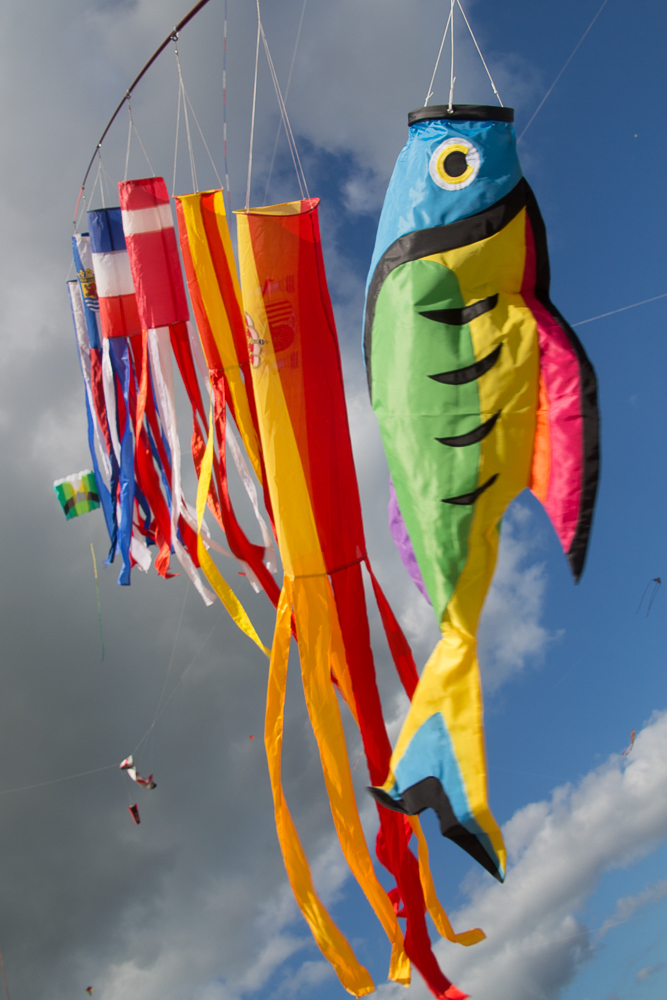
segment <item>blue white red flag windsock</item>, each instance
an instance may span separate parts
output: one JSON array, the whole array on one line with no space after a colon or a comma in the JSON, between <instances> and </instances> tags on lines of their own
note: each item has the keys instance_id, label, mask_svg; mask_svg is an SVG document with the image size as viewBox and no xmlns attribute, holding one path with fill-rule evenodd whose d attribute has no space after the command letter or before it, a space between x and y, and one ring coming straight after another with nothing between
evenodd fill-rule
<instances>
[{"instance_id":1,"label":"blue white red flag windsock","mask_svg":"<svg viewBox=\"0 0 667 1000\"><path fill-rule=\"evenodd\" d=\"M99 306L99 317L104 337L130 337L141 333L142 327L140 322L133 279L123 229L121 208L106 208L88 212L92 260Z\"/></svg>"}]
</instances>

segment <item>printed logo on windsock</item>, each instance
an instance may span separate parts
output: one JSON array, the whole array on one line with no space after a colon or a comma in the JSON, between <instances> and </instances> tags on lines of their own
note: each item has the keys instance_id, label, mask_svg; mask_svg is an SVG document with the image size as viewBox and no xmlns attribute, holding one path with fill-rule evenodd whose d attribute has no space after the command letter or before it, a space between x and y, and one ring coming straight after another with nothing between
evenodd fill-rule
<instances>
[{"instance_id":1,"label":"printed logo on windsock","mask_svg":"<svg viewBox=\"0 0 667 1000\"><path fill-rule=\"evenodd\" d=\"M143 328L153 329L187 321L189 314L168 193L163 177L120 182L119 186L122 222L136 294L140 321Z\"/></svg>"},{"instance_id":2,"label":"printed logo on windsock","mask_svg":"<svg viewBox=\"0 0 667 1000\"><path fill-rule=\"evenodd\" d=\"M72 236L72 246L74 262L83 303L85 320L90 349L100 350L100 340L98 326L99 306L93 266L89 233L77 234Z\"/></svg>"},{"instance_id":3,"label":"printed logo on windsock","mask_svg":"<svg viewBox=\"0 0 667 1000\"><path fill-rule=\"evenodd\" d=\"M103 335L108 338L117 337L129 337L141 333L141 325L138 312L134 284L123 229L121 208L111 208L89 211L88 216L93 265L99 301L99 312Z\"/></svg>"}]
</instances>

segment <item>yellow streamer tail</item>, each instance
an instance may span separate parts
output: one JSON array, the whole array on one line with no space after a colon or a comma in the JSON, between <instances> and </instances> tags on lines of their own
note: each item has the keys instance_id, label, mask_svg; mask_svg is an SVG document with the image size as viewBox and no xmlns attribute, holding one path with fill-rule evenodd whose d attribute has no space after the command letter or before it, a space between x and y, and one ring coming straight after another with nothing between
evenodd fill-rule
<instances>
[{"instance_id":1,"label":"yellow streamer tail","mask_svg":"<svg viewBox=\"0 0 667 1000\"><path fill-rule=\"evenodd\" d=\"M211 404L209 419L209 428L208 439L200 470L197 497L197 523L198 527L197 550L201 568L213 589L236 624L262 651L266 656L270 656L270 651L261 641L247 613L234 593L222 576L209 554L202 539L202 524L211 482L214 452L213 409Z\"/></svg>"}]
</instances>

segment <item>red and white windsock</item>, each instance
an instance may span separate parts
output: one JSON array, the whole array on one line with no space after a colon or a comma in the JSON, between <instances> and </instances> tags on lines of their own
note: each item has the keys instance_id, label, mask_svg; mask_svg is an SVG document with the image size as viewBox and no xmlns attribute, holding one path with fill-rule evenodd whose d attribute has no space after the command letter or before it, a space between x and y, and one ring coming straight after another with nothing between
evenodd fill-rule
<instances>
[{"instance_id":1,"label":"red and white windsock","mask_svg":"<svg viewBox=\"0 0 667 1000\"><path fill-rule=\"evenodd\" d=\"M162 177L119 182L120 203L122 212L122 223L136 292L139 317L142 328L153 329L187 321L189 317L187 302L167 188Z\"/></svg>"},{"instance_id":2,"label":"red and white windsock","mask_svg":"<svg viewBox=\"0 0 667 1000\"><path fill-rule=\"evenodd\" d=\"M155 177L118 183L123 229L136 296L139 318L142 328L148 330L147 343L156 401L161 423L170 448L172 469L171 482L171 545L178 560L207 605L216 599L213 594L202 582L197 570L196 542L197 526L194 510L186 503L182 493L180 444L177 429L173 370L171 354L171 327L188 322L189 314L180 260L167 189L163 178ZM182 542L183 524L191 529L190 552Z\"/></svg>"}]
</instances>

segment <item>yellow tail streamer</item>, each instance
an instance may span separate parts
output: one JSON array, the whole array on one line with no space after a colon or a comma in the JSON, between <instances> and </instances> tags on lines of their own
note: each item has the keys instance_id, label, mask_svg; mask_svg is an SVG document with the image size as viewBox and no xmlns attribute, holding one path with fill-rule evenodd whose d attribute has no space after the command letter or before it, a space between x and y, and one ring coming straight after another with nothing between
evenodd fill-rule
<instances>
[{"instance_id":1,"label":"yellow tail streamer","mask_svg":"<svg viewBox=\"0 0 667 1000\"><path fill-rule=\"evenodd\" d=\"M276 627L271 656L266 708L265 741L275 812L276 826L287 874L299 907L321 951L334 967L342 984L348 992L359 997L375 991L374 983L369 973L357 960L348 941L336 926L315 892L309 866L288 807L285 801L281 778L281 756L283 736L285 692L291 635L292 581L286 576L278 606Z\"/></svg>"},{"instance_id":2,"label":"yellow tail streamer","mask_svg":"<svg viewBox=\"0 0 667 1000\"><path fill-rule=\"evenodd\" d=\"M236 624L268 657L271 652L261 641L245 610L238 599L224 579L207 551L203 542L201 529L212 477L214 432L213 425L213 410L211 405L209 420L209 428L208 439L200 470L196 503L198 532L197 541L197 549L200 566L211 586Z\"/></svg>"},{"instance_id":3,"label":"yellow tail streamer","mask_svg":"<svg viewBox=\"0 0 667 1000\"><path fill-rule=\"evenodd\" d=\"M392 945L389 979L408 985L410 981L410 963L404 949L403 937L392 903L377 879L358 813L337 696L331 680L330 669L331 662L345 662L345 653L340 629L330 596L330 585L326 575L295 579L293 583L294 607L297 624L304 691L309 715L317 741L332 813L342 850L350 868L381 923Z\"/></svg>"},{"instance_id":4,"label":"yellow tail streamer","mask_svg":"<svg viewBox=\"0 0 667 1000\"><path fill-rule=\"evenodd\" d=\"M420 878L427 908L439 934L451 942L460 944L464 946L471 946L484 940L486 936L482 929L476 928L456 934L444 909L438 900L430 869L428 847L418 816L411 816L407 817L418 842L418 855Z\"/></svg>"}]
</instances>

